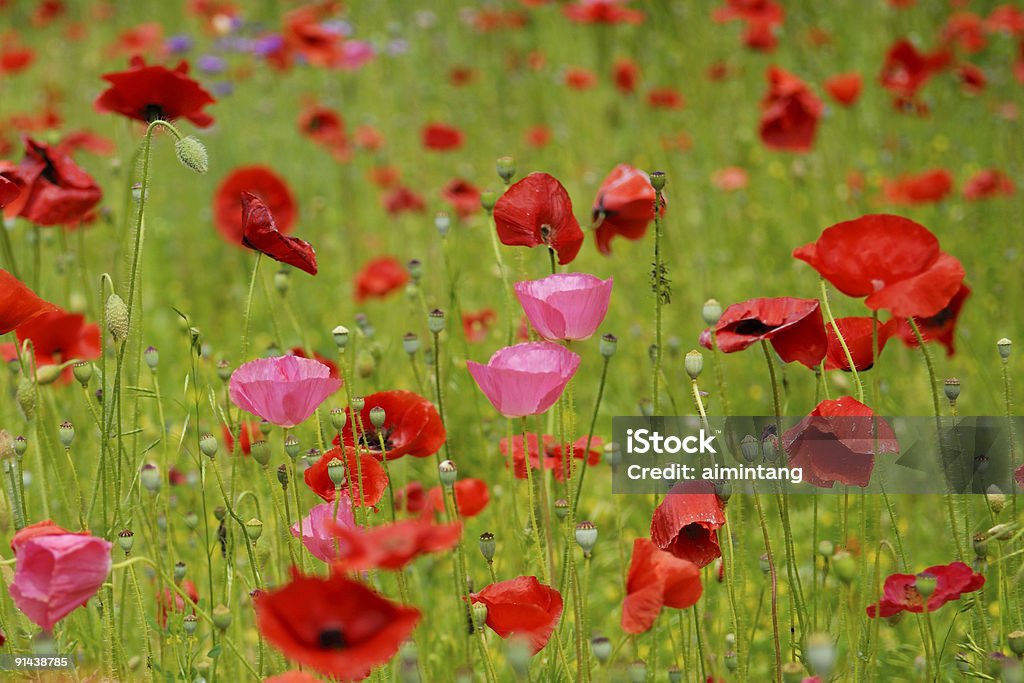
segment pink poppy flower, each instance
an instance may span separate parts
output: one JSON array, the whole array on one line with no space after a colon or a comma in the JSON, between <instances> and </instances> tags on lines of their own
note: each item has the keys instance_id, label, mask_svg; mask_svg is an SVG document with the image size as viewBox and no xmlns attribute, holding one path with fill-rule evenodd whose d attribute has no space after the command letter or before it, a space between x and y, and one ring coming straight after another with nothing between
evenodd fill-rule
<instances>
[{"instance_id":1,"label":"pink poppy flower","mask_svg":"<svg viewBox=\"0 0 1024 683\"><path fill-rule=\"evenodd\" d=\"M578 368L581 359L578 355L559 345L547 342L528 342L500 349L492 356L486 365L467 360L467 365L470 373L495 408L505 417L519 417L544 413L555 403Z\"/></svg>"},{"instance_id":2,"label":"pink poppy flower","mask_svg":"<svg viewBox=\"0 0 1024 683\"><path fill-rule=\"evenodd\" d=\"M329 563L337 559L338 549L332 529L340 528L352 529L356 526L348 495L342 495L339 500L337 513L333 502L319 504L310 509L309 514L302 520L301 531L299 523L293 524L290 529L292 536L299 538L302 543L313 556L325 562Z\"/></svg>"},{"instance_id":3,"label":"pink poppy flower","mask_svg":"<svg viewBox=\"0 0 1024 683\"><path fill-rule=\"evenodd\" d=\"M71 533L47 520L23 529L16 534L11 544L16 556L15 576L10 586L10 594L16 606L32 621L47 631L76 608L84 605L99 589L110 573L112 544L106 540L86 534Z\"/></svg>"},{"instance_id":4,"label":"pink poppy flower","mask_svg":"<svg viewBox=\"0 0 1024 683\"><path fill-rule=\"evenodd\" d=\"M592 275L579 273L556 274L537 280L516 282L514 286L515 292L531 324L543 338L550 341L569 340L585 340L594 334L607 312L613 283L613 279L602 280Z\"/></svg>"},{"instance_id":5,"label":"pink poppy flower","mask_svg":"<svg viewBox=\"0 0 1024 683\"><path fill-rule=\"evenodd\" d=\"M329 368L319 361L292 356L282 356L257 359L244 364L234 371L230 379L229 392L232 401L241 408L281 427L291 428L307 419L327 397L334 393L341 385L341 380L331 377Z\"/></svg>"}]
</instances>

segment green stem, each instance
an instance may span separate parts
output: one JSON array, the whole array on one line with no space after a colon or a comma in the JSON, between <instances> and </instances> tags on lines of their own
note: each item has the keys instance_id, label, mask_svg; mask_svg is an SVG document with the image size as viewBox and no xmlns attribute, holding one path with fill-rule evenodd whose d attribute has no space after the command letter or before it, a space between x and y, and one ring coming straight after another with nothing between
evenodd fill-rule
<instances>
[{"instance_id":1,"label":"green stem","mask_svg":"<svg viewBox=\"0 0 1024 683\"><path fill-rule=\"evenodd\" d=\"M826 283L823 277L820 281L822 308L825 314L826 320L831 326L843 350L850 371L854 378L857 389L857 400L863 404L865 400L864 389L859 373L853 360L852 355L831 311Z\"/></svg>"}]
</instances>

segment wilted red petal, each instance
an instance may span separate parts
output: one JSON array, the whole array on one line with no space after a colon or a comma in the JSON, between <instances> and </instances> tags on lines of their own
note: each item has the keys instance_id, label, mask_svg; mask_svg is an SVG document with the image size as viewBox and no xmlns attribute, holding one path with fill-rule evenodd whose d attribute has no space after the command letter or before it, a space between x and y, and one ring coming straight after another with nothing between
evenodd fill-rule
<instances>
[{"instance_id":1,"label":"wilted red petal","mask_svg":"<svg viewBox=\"0 0 1024 683\"><path fill-rule=\"evenodd\" d=\"M726 521L722 505L711 482L695 482L680 483L672 488L655 511L651 521L650 534L652 541L660 548L679 558L689 560L701 568L721 556L717 531Z\"/></svg>"},{"instance_id":2,"label":"wilted red petal","mask_svg":"<svg viewBox=\"0 0 1024 683\"><path fill-rule=\"evenodd\" d=\"M243 231L242 243L246 246L262 253L280 262L291 265L312 275L316 275L317 271L316 255L312 246L306 241L285 235L280 232L268 207L258 196L249 192L242 192Z\"/></svg>"}]
</instances>

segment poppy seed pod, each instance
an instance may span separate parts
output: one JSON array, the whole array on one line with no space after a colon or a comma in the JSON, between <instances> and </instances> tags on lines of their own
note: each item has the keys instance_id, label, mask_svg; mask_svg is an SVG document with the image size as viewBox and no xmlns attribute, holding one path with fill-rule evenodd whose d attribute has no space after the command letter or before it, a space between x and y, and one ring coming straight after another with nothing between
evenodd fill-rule
<instances>
[{"instance_id":1,"label":"poppy seed pod","mask_svg":"<svg viewBox=\"0 0 1024 683\"><path fill-rule=\"evenodd\" d=\"M947 398L951 403L955 403L960 394L961 388L961 384L959 379L954 377L955 378L949 378L944 381L944 391Z\"/></svg>"},{"instance_id":2,"label":"poppy seed pod","mask_svg":"<svg viewBox=\"0 0 1024 683\"><path fill-rule=\"evenodd\" d=\"M198 618L193 614L188 614L183 619L182 626L185 633L188 637L194 635L198 627Z\"/></svg>"},{"instance_id":3,"label":"poppy seed pod","mask_svg":"<svg viewBox=\"0 0 1024 683\"><path fill-rule=\"evenodd\" d=\"M217 374L223 383L229 380L232 374L232 368L230 364L227 360L220 360L217 364Z\"/></svg>"},{"instance_id":4,"label":"poppy seed pod","mask_svg":"<svg viewBox=\"0 0 1024 683\"><path fill-rule=\"evenodd\" d=\"M591 651L594 656L599 662L603 664L610 658L612 651L612 646L611 642L607 637L601 636L596 636L590 640Z\"/></svg>"},{"instance_id":5,"label":"poppy seed pod","mask_svg":"<svg viewBox=\"0 0 1024 683\"><path fill-rule=\"evenodd\" d=\"M185 577L187 570L187 566L185 562L180 560L175 563L173 570L173 579L176 584L180 584Z\"/></svg>"},{"instance_id":6,"label":"poppy seed pod","mask_svg":"<svg viewBox=\"0 0 1024 683\"><path fill-rule=\"evenodd\" d=\"M199 519L198 515L194 511L189 511L184 514L182 519L185 526L189 531L194 531L198 527Z\"/></svg>"},{"instance_id":7,"label":"poppy seed pod","mask_svg":"<svg viewBox=\"0 0 1024 683\"><path fill-rule=\"evenodd\" d=\"M719 301L713 298L706 300L702 307L702 317L706 324L710 326L715 325L721 317L723 309Z\"/></svg>"},{"instance_id":8,"label":"poppy seed pod","mask_svg":"<svg viewBox=\"0 0 1024 683\"><path fill-rule=\"evenodd\" d=\"M631 683L644 683L647 679L647 670L646 663L641 660L635 660L630 665L628 671L629 679Z\"/></svg>"},{"instance_id":9,"label":"poppy seed pod","mask_svg":"<svg viewBox=\"0 0 1024 683\"><path fill-rule=\"evenodd\" d=\"M856 578L857 572L856 562L852 555L847 551L841 550L834 555L832 559L833 568L836 574L844 583L848 585Z\"/></svg>"},{"instance_id":10,"label":"poppy seed pod","mask_svg":"<svg viewBox=\"0 0 1024 683\"><path fill-rule=\"evenodd\" d=\"M684 368L691 380L696 381L703 369L703 356L698 350L691 350L686 355L684 359Z\"/></svg>"},{"instance_id":11,"label":"poppy seed pod","mask_svg":"<svg viewBox=\"0 0 1024 683\"><path fill-rule=\"evenodd\" d=\"M340 408L335 407L330 410L329 415L330 423L335 430L339 432L343 430L347 423L347 413Z\"/></svg>"},{"instance_id":12,"label":"poppy seed pod","mask_svg":"<svg viewBox=\"0 0 1024 683\"><path fill-rule=\"evenodd\" d=\"M502 156L497 159L496 164L496 171L498 175L507 186L509 184L516 173L516 163L513 157L507 156Z\"/></svg>"},{"instance_id":13,"label":"poppy seed pod","mask_svg":"<svg viewBox=\"0 0 1024 683\"><path fill-rule=\"evenodd\" d=\"M834 543L830 540L825 539L819 542L817 549L818 554L825 558L831 558L835 551Z\"/></svg>"},{"instance_id":14,"label":"poppy seed pod","mask_svg":"<svg viewBox=\"0 0 1024 683\"><path fill-rule=\"evenodd\" d=\"M349 339L349 331L347 327L338 324L332 331L332 335L338 349L342 350L347 346Z\"/></svg>"},{"instance_id":15,"label":"poppy seed pod","mask_svg":"<svg viewBox=\"0 0 1024 683\"><path fill-rule=\"evenodd\" d=\"M232 619L232 614L229 608L221 604L214 607L211 615L214 626L218 628L222 632L227 630L231 623Z\"/></svg>"},{"instance_id":16,"label":"poppy seed pod","mask_svg":"<svg viewBox=\"0 0 1024 683\"><path fill-rule=\"evenodd\" d=\"M341 487L345 481L345 470L344 463L338 458L333 458L327 465L328 475L331 481L336 488Z\"/></svg>"},{"instance_id":17,"label":"poppy seed pod","mask_svg":"<svg viewBox=\"0 0 1024 683\"><path fill-rule=\"evenodd\" d=\"M286 465L282 464L277 469L277 478L280 484L283 489L287 487L289 480L288 473Z\"/></svg>"},{"instance_id":18,"label":"poppy seed pod","mask_svg":"<svg viewBox=\"0 0 1024 683\"><path fill-rule=\"evenodd\" d=\"M802 665L797 662L788 662L783 665L781 670L784 683L799 683L803 680L805 671Z\"/></svg>"},{"instance_id":19,"label":"poppy seed pod","mask_svg":"<svg viewBox=\"0 0 1024 683\"><path fill-rule=\"evenodd\" d=\"M433 309L428 316L428 328L431 333L435 335L439 334L444 330L445 322L445 313L439 309Z\"/></svg>"},{"instance_id":20,"label":"poppy seed pod","mask_svg":"<svg viewBox=\"0 0 1024 683\"><path fill-rule=\"evenodd\" d=\"M365 406L365 398L360 396L358 397L352 397L351 400L352 409L357 412L361 412Z\"/></svg>"},{"instance_id":21,"label":"poppy seed pod","mask_svg":"<svg viewBox=\"0 0 1024 683\"><path fill-rule=\"evenodd\" d=\"M413 282L418 284L421 280L424 273L424 267L422 262L417 259L412 259L407 264L407 268L409 275Z\"/></svg>"},{"instance_id":22,"label":"poppy seed pod","mask_svg":"<svg viewBox=\"0 0 1024 683\"><path fill-rule=\"evenodd\" d=\"M649 174L650 184L655 190L657 192L661 192L665 187L667 180L665 172L661 171L654 171Z\"/></svg>"},{"instance_id":23,"label":"poppy seed pod","mask_svg":"<svg viewBox=\"0 0 1024 683\"><path fill-rule=\"evenodd\" d=\"M268 443L264 439L253 441L250 447L250 454L256 462L262 466L266 466L269 462L270 458L270 448Z\"/></svg>"},{"instance_id":24,"label":"poppy seed pod","mask_svg":"<svg viewBox=\"0 0 1024 683\"><path fill-rule=\"evenodd\" d=\"M740 447L743 459L748 463L752 463L756 462L760 455L760 446L756 438L752 435L748 434L741 440Z\"/></svg>"},{"instance_id":25,"label":"poppy seed pod","mask_svg":"<svg viewBox=\"0 0 1024 683\"><path fill-rule=\"evenodd\" d=\"M116 342L122 342L127 338L129 331L129 312L127 306L121 297L116 294L111 294L108 298L105 307L105 320L108 331Z\"/></svg>"},{"instance_id":26,"label":"poppy seed pod","mask_svg":"<svg viewBox=\"0 0 1024 683\"><path fill-rule=\"evenodd\" d=\"M677 666L674 665L669 667L667 672L669 683L680 683L683 679L683 673L681 669Z\"/></svg>"},{"instance_id":27,"label":"poppy seed pod","mask_svg":"<svg viewBox=\"0 0 1024 683\"><path fill-rule=\"evenodd\" d=\"M143 358L147 366L152 371L156 371L159 361L159 352L154 346L148 346L143 353Z\"/></svg>"},{"instance_id":28,"label":"poppy seed pod","mask_svg":"<svg viewBox=\"0 0 1024 683\"><path fill-rule=\"evenodd\" d=\"M117 540L119 546L126 555L130 554L134 544L134 533L128 528L122 530L118 533Z\"/></svg>"},{"instance_id":29,"label":"poppy seed pod","mask_svg":"<svg viewBox=\"0 0 1024 683\"><path fill-rule=\"evenodd\" d=\"M578 544L584 552L585 557L589 557L598 539L598 532L596 526L589 521L584 520L578 523L575 530L575 537Z\"/></svg>"},{"instance_id":30,"label":"poppy seed pod","mask_svg":"<svg viewBox=\"0 0 1024 683\"><path fill-rule=\"evenodd\" d=\"M83 388L87 387L91 379L93 372L93 368L91 363L87 361L81 361L74 364L72 367L73 374L76 380L81 384Z\"/></svg>"},{"instance_id":31,"label":"poppy seed pod","mask_svg":"<svg viewBox=\"0 0 1024 683\"><path fill-rule=\"evenodd\" d=\"M485 190L480 192L480 198L481 204L485 211L489 214L494 211L493 210L497 201L497 193L492 190Z\"/></svg>"},{"instance_id":32,"label":"poppy seed pod","mask_svg":"<svg viewBox=\"0 0 1024 683\"><path fill-rule=\"evenodd\" d=\"M998 340L997 347L1000 357L1004 363L1008 361L1012 348L1012 341L1008 338L1005 337Z\"/></svg>"},{"instance_id":33,"label":"poppy seed pod","mask_svg":"<svg viewBox=\"0 0 1024 683\"><path fill-rule=\"evenodd\" d=\"M246 522L244 526L246 535L250 541L254 543L261 537L263 529L263 522L256 518L252 518Z\"/></svg>"},{"instance_id":34,"label":"poppy seed pod","mask_svg":"<svg viewBox=\"0 0 1024 683\"><path fill-rule=\"evenodd\" d=\"M825 679L829 677L835 666L837 655L835 645L831 637L824 633L812 633L808 638L805 652L808 663L815 674Z\"/></svg>"},{"instance_id":35,"label":"poppy seed pod","mask_svg":"<svg viewBox=\"0 0 1024 683\"><path fill-rule=\"evenodd\" d=\"M276 272L274 278L274 283L276 291L282 296L286 295L290 288L290 271L282 269Z\"/></svg>"},{"instance_id":36,"label":"poppy seed pod","mask_svg":"<svg viewBox=\"0 0 1024 683\"><path fill-rule=\"evenodd\" d=\"M445 238L450 228L451 221L447 213L443 212L439 212L435 217L434 224L435 224L435 228L438 232L441 238Z\"/></svg>"},{"instance_id":37,"label":"poppy seed pod","mask_svg":"<svg viewBox=\"0 0 1024 683\"><path fill-rule=\"evenodd\" d=\"M600 338L599 347L599 351L604 358L610 358L615 355L617 348L617 337L612 334L605 334Z\"/></svg>"},{"instance_id":38,"label":"poppy seed pod","mask_svg":"<svg viewBox=\"0 0 1024 683\"><path fill-rule=\"evenodd\" d=\"M371 424L378 430L384 425L386 417L385 409L379 406L375 406L370 409L369 414Z\"/></svg>"},{"instance_id":39,"label":"poppy seed pod","mask_svg":"<svg viewBox=\"0 0 1024 683\"><path fill-rule=\"evenodd\" d=\"M192 136L187 136L178 139L175 144L175 153L180 163L198 174L202 175L206 173L209 167L208 154L206 149L202 142Z\"/></svg>"},{"instance_id":40,"label":"poppy seed pod","mask_svg":"<svg viewBox=\"0 0 1024 683\"><path fill-rule=\"evenodd\" d=\"M219 446L217 439L209 433L207 433L200 438L199 447L203 454L212 459L215 457Z\"/></svg>"},{"instance_id":41,"label":"poppy seed pod","mask_svg":"<svg viewBox=\"0 0 1024 683\"><path fill-rule=\"evenodd\" d=\"M454 462L450 460L443 460L438 467L439 477L442 485L449 489L453 487L457 477L457 468Z\"/></svg>"},{"instance_id":42,"label":"poppy seed pod","mask_svg":"<svg viewBox=\"0 0 1024 683\"><path fill-rule=\"evenodd\" d=\"M73 424L69 421L63 421L59 426L58 432L60 440L65 449L69 449L71 446L75 436L75 430Z\"/></svg>"},{"instance_id":43,"label":"poppy seed pod","mask_svg":"<svg viewBox=\"0 0 1024 683\"><path fill-rule=\"evenodd\" d=\"M569 504L567 500L559 498L554 503L554 507L555 513L559 520L564 520L568 516Z\"/></svg>"},{"instance_id":44,"label":"poppy seed pod","mask_svg":"<svg viewBox=\"0 0 1024 683\"><path fill-rule=\"evenodd\" d=\"M420 348L420 343L419 339L415 333L409 332L403 336L402 344L404 350L410 357L416 354Z\"/></svg>"},{"instance_id":45,"label":"poppy seed pod","mask_svg":"<svg viewBox=\"0 0 1024 683\"><path fill-rule=\"evenodd\" d=\"M479 547L481 554L488 563L492 563L496 552L496 540L494 534L490 532L485 532L480 535L479 542Z\"/></svg>"},{"instance_id":46,"label":"poppy seed pod","mask_svg":"<svg viewBox=\"0 0 1024 683\"><path fill-rule=\"evenodd\" d=\"M937 587L937 576L924 572L916 575L914 587L921 596L927 600L935 591Z\"/></svg>"},{"instance_id":47,"label":"poppy seed pod","mask_svg":"<svg viewBox=\"0 0 1024 683\"><path fill-rule=\"evenodd\" d=\"M473 626L477 629L482 629L485 624L487 617L488 609L486 605L482 603L474 603L471 608L472 614Z\"/></svg>"},{"instance_id":48,"label":"poppy seed pod","mask_svg":"<svg viewBox=\"0 0 1024 683\"><path fill-rule=\"evenodd\" d=\"M1016 630L1008 634L1007 637L1009 647L1012 652L1019 657L1024 656L1024 630Z\"/></svg>"},{"instance_id":49,"label":"poppy seed pod","mask_svg":"<svg viewBox=\"0 0 1024 683\"><path fill-rule=\"evenodd\" d=\"M17 458L21 459L27 451L28 441L24 436L20 435L13 440L13 449Z\"/></svg>"},{"instance_id":50,"label":"poppy seed pod","mask_svg":"<svg viewBox=\"0 0 1024 683\"><path fill-rule=\"evenodd\" d=\"M143 487L152 493L158 492L161 487L162 483L161 474L157 466L152 463L147 463L139 470L140 481Z\"/></svg>"},{"instance_id":51,"label":"poppy seed pod","mask_svg":"<svg viewBox=\"0 0 1024 683\"><path fill-rule=\"evenodd\" d=\"M617 467L622 458L621 449L617 442L610 442L604 446L604 460L613 468Z\"/></svg>"},{"instance_id":52,"label":"poppy seed pod","mask_svg":"<svg viewBox=\"0 0 1024 683\"><path fill-rule=\"evenodd\" d=\"M299 441L297 439L294 435L289 434L285 439L284 444L285 451L289 458L294 459L299 455L300 447Z\"/></svg>"}]
</instances>

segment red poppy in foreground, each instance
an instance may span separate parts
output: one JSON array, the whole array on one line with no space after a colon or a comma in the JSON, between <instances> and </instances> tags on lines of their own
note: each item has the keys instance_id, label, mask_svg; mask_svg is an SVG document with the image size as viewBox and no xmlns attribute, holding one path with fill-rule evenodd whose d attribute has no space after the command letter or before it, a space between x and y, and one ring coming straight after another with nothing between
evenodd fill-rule
<instances>
[{"instance_id":1,"label":"red poppy in foreground","mask_svg":"<svg viewBox=\"0 0 1024 683\"><path fill-rule=\"evenodd\" d=\"M334 570L353 571L375 569L400 570L419 555L449 550L457 546L462 530L462 523L439 525L422 518L401 521L364 529L334 524L331 533L338 542L338 555L331 565Z\"/></svg>"},{"instance_id":2,"label":"red poppy in foreground","mask_svg":"<svg viewBox=\"0 0 1024 683\"><path fill-rule=\"evenodd\" d=\"M441 123L432 123L425 126L421 132L421 138L422 144L426 149L436 151L444 151L455 150L462 146L464 138L463 133L456 127Z\"/></svg>"},{"instance_id":3,"label":"red poppy in foreground","mask_svg":"<svg viewBox=\"0 0 1024 683\"><path fill-rule=\"evenodd\" d=\"M693 606L700 598L702 591L699 568L693 562L679 558L658 548L653 542L645 538L639 538L634 541L633 552L626 585L626 596L624 600L621 621L622 628L626 633L637 634L648 631L653 625L663 607L683 609Z\"/></svg>"},{"instance_id":4,"label":"red poppy in foreground","mask_svg":"<svg viewBox=\"0 0 1024 683\"><path fill-rule=\"evenodd\" d=\"M57 306L40 298L29 288L7 271L0 269L0 291L4 292L4 296L0 301L0 335L9 333L20 325L47 313L55 312L59 310Z\"/></svg>"},{"instance_id":5,"label":"red poppy in foreground","mask_svg":"<svg viewBox=\"0 0 1024 683\"><path fill-rule=\"evenodd\" d=\"M887 202L900 205L916 205L941 201L951 193L953 188L953 177L946 169L934 169L916 174L904 174L892 179L884 180L883 185L883 193Z\"/></svg>"},{"instance_id":6,"label":"red poppy in foreground","mask_svg":"<svg viewBox=\"0 0 1024 683\"><path fill-rule=\"evenodd\" d=\"M213 210L215 224L222 236L230 243L237 245L242 244L245 226L244 217L238 210L240 199L243 193L250 193L258 197L266 206L273 216L278 232L285 234L290 233L297 218L297 206L293 194L285 181L272 170L264 166L254 165L238 167L222 180L215 193Z\"/></svg>"},{"instance_id":7,"label":"red poppy in foreground","mask_svg":"<svg viewBox=\"0 0 1024 683\"><path fill-rule=\"evenodd\" d=\"M395 258L390 256L383 256L372 260L366 263L356 276L355 283L355 302L362 303L371 298L382 298L404 286L410 278L409 274L404 265Z\"/></svg>"},{"instance_id":8,"label":"red poppy in foreground","mask_svg":"<svg viewBox=\"0 0 1024 683\"><path fill-rule=\"evenodd\" d=\"M964 269L958 260L940 250L938 239L925 227L908 219L896 215L877 214L839 223L826 229L816 241L795 249L792 256L810 264L820 275L849 297L866 297L865 303L871 310L890 310L896 317L933 316L947 306L960 287L964 277Z\"/></svg>"},{"instance_id":9,"label":"red poppy in foreground","mask_svg":"<svg viewBox=\"0 0 1024 683\"><path fill-rule=\"evenodd\" d=\"M489 585L481 591L470 595L471 603L483 603L488 607L486 625L504 639L514 636L525 638L529 642L533 654L539 652L547 643L562 613L563 599L558 591L539 582L535 576L522 576L517 578Z\"/></svg>"},{"instance_id":10,"label":"red poppy in foreground","mask_svg":"<svg viewBox=\"0 0 1024 683\"><path fill-rule=\"evenodd\" d=\"M310 489L325 501L334 502L336 489L328 470L330 462L336 458L342 461L346 478L338 488L340 492L346 493L354 506L375 506L382 498L387 489L388 478L383 468L376 458L364 452L357 454L354 448L343 449L336 447L325 452L318 461L304 471L304 481Z\"/></svg>"},{"instance_id":11,"label":"red poppy in foreground","mask_svg":"<svg viewBox=\"0 0 1024 683\"><path fill-rule=\"evenodd\" d=\"M102 190L93 178L84 170L76 164L61 146L53 146L25 137L25 154L18 167L2 172L7 181L15 183L19 192L15 196L7 183L6 193L9 198L4 212L5 216L21 216L38 225L46 226L61 225L83 220L102 198Z\"/></svg>"},{"instance_id":12,"label":"red poppy in foreground","mask_svg":"<svg viewBox=\"0 0 1024 683\"><path fill-rule=\"evenodd\" d=\"M765 145L771 149L795 152L806 152L812 148L818 124L823 108L823 103L810 89L808 85L795 76L773 65L767 72L769 88L761 103L762 112L759 129L761 138Z\"/></svg>"},{"instance_id":13,"label":"red poppy in foreground","mask_svg":"<svg viewBox=\"0 0 1024 683\"><path fill-rule=\"evenodd\" d=\"M381 441L383 440L387 460L394 460L406 455L419 458L431 456L439 450L447 438L439 413L431 401L411 391L391 390L372 394L364 397L364 406L359 415L357 436L353 434L354 421L346 408L347 419L341 436L347 448L355 448L357 437L361 451L370 453L379 460L383 459L381 452ZM373 423L372 416L376 409L383 409L385 422L378 428ZM335 445L339 445L339 440L335 436Z\"/></svg>"},{"instance_id":14,"label":"red poppy in foreground","mask_svg":"<svg viewBox=\"0 0 1024 683\"><path fill-rule=\"evenodd\" d=\"M484 480L475 478L462 478L454 483L453 492L458 516L463 518L476 516L486 508L490 500L490 493L487 484ZM441 486L435 486L428 491L427 498L433 510L440 513L445 511L445 503Z\"/></svg>"},{"instance_id":15,"label":"red poppy in foreground","mask_svg":"<svg viewBox=\"0 0 1024 683\"><path fill-rule=\"evenodd\" d=\"M1005 173L997 169L985 169L978 172L969 179L964 186L963 193L964 198L970 201L974 201L1001 196L1012 196L1016 190L1013 180Z\"/></svg>"},{"instance_id":16,"label":"red poppy in foreground","mask_svg":"<svg viewBox=\"0 0 1024 683\"><path fill-rule=\"evenodd\" d=\"M532 173L511 186L496 202L493 212L497 233L502 243L507 245L532 247L544 245L557 254L559 264L567 264L575 258L583 242L584 235L573 213L571 200L566 190L558 180L546 173Z\"/></svg>"},{"instance_id":17,"label":"red poppy in foreground","mask_svg":"<svg viewBox=\"0 0 1024 683\"><path fill-rule=\"evenodd\" d=\"M131 58L129 70L102 75L112 85L95 100L94 106L97 111L115 113L147 123L160 119L167 120L186 118L201 129L213 124L213 117L202 110L207 106L215 103L215 99L197 82L189 77L189 63L183 60L172 70L160 65L147 66L141 55Z\"/></svg>"},{"instance_id":18,"label":"red poppy in foreground","mask_svg":"<svg viewBox=\"0 0 1024 683\"><path fill-rule=\"evenodd\" d=\"M878 324L876 334L874 320L869 317L845 317L834 320L849 351L855 368L860 372L871 368L875 359L875 340L877 336L877 353L880 354L887 342L897 330L897 319L892 319L884 323ZM825 358L824 370L850 370L850 365L845 352L831 324L826 324L826 331L829 342Z\"/></svg>"},{"instance_id":19,"label":"red poppy in foreground","mask_svg":"<svg viewBox=\"0 0 1024 683\"><path fill-rule=\"evenodd\" d=\"M970 295L972 290L965 284L963 284L946 306L933 315L926 317L915 317L914 319L925 342L937 342L943 345L948 356L954 355L955 351L954 335L956 326L963 304ZM906 320L900 319L898 323L898 335L907 347L915 348L918 346L916 335Z\"/></svg>"},{"instance_id":20,"label":"red poppy in foreground","mask_svg":"<svg viewBox=\"0 0 1024 683\"><path fill-rule=\"evenodd\" d=\"M757 298L731 305L725 310L714 328L714 342L723 353L731 353L743 350L759 341L768 340L784 362L798 361L812 369L818 365L826 354L828 343L819 301L815 299L801 299L789 297ZM700 342L705 348L713 349L711 327L701 333Z\"/></svg>"},{"instance_id":21,"label":"red poppy in foreground","mask_svg":"<svg viewBox=\"0 0 1024 683\"><path fill-rule=\"evenodd\" d=\"M70 313L58 307L55 311L42 314L18 326L15 331L19 346L27 339L31 340L35 355L36 368L52 365L59 365L70 360L93 360L99 358L101 350L101 340L99 326L95 323L87 324L83 315ZM0 353L7 362L18 356L13 344L0 345ZM61 375L61 381L66 383L72 380L72 369L69 367L64 369Z\"/></svg>"},{"instance_id":22,"label":"red poppy in foreground","mask_svg":"<svg viewBox=\"0 0 1024 683\"><path fill-rule=\"evenodd\" d=\"M891 427L867 406L850 396L820 402L811 413L783 435L782 445L789 457L788 466L802 468L805 481L820 488L832 488L836 482L851 486L866 487L870 482L876 453L899 453L899 444Z\"/></svg>"},{"instance_id":23,"label":"red poppy in foreground","mask_svg":"<svg viewBox=\"0 0 1024 683\"><path fill-rule=\"evenodd\" d=\"M603 254L607 255L611 253L610 243L613 237L620 236L630 240L639 240L645 235L648 225L654 218L655 213L654 206L656 195L647 173L626 164L619 164L605 179L599 189L592 210L593 219L597 225L595 237L598 250ZM665 208L664 203L660 208L659 214L664 215Z\"/></svg>"},{"instance_id":24,"label":"red poppy in foreground","mask_svg":"<svg viewBox=\"0 0 1024 683\"><path fill-rule=\"evenodd\" d=\"M625 7L627 0L578 0L563 7L563 12L567 18L574 22L582 24L618 24L622 23L639 24L646 18L642 11Z\"/></svg>"},{"instance_id":25,"label":"red poppy in foreground","mask_svg":"<svg viewBox=\"0 0 1024 683\"><path fill-rule=\"evenodd\" d=\"M717 531L726 521L723 505L715 492L714 484L706 481L694 481L676 484L669 492L653 514L650 530L651 540L660 548L679 558L692 562L703 568L721 555Z\"/></svg>"},{"instance_id":26,"label":"red poppy in foreground","mask_svg":"<svg viewBox=\"0 0 1024 683\"><path fill-rule=\"evenodd\" d=\"M342 680L361 680L369 675L372 668L389 660L410 635L421 617L417 609L390 602L361 583L337 574L327 578L304 576L293 570L292 580L280 589L259 593L254 602L258 627L263 636L290 660L309 667L323 674Z\"/></svg>"},{"instance_id":27,"label":"red poppy in foreground","mask_svg":"<svg viewBox=\"0 0 1024 683\"><path fill-rule=\"evenodd\" d=\"M954 562L947 565L932 566L919 574L892 574L886 578L881 600L876 604L867 607L867 615L872 618L887 618L904 611L913 613L932 612L951 601L959 599L962 594L979 590L985 583L985 578L982 574L974 572L969 566L961 562ZM931 593L926 597L918 587L927 584Z\"/></svg>"},{"instance_id":28,"label":"red poppy in foreground","mask_svg":"<svg viewBox=\"0 0 1024 683\"><path fill-rule=\"evenodd\" d=\"M859 73L855 72L847 73L837 74L825 80L824 85L825 89L834 100L839 104L845 107L852 106L860 96L862 87L862 79Z\"/></svg>"}]
</instances>

